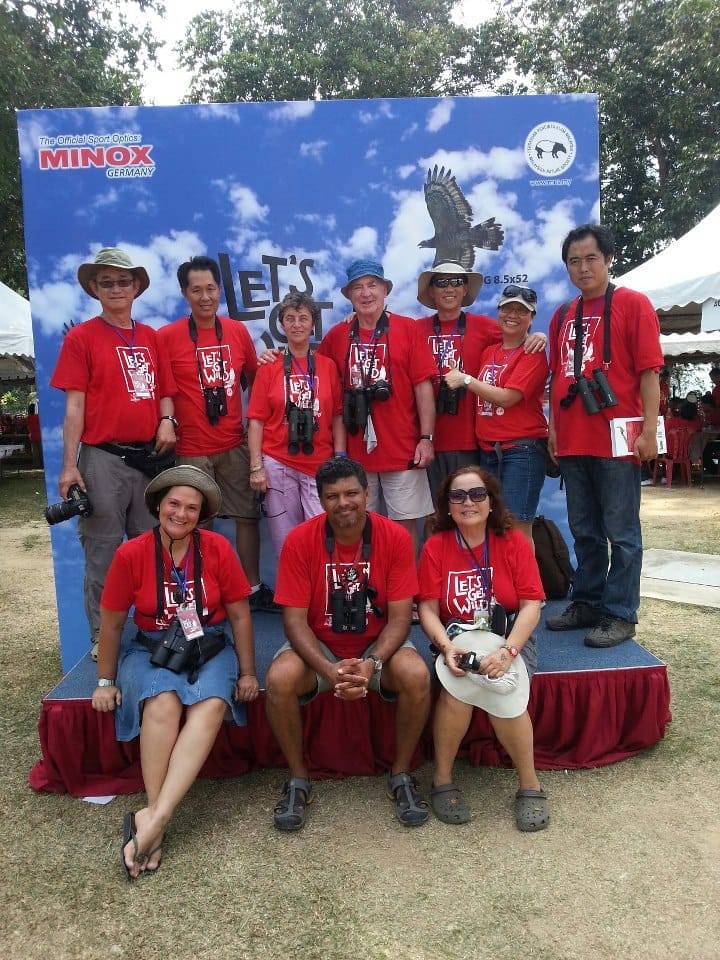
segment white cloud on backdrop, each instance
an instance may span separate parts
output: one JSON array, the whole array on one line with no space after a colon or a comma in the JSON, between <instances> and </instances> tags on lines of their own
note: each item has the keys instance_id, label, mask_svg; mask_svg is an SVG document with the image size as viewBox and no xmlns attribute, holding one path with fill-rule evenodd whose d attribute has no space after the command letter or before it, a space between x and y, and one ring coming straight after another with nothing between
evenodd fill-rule
<instances>
[{"instance_id":1,"label":"white cloud on backdrop","mask_svg":"<svg viewBox=\"0 0 720 960\"><path fill-rule=\"evenodd\" d=\"M315 101L299 101L297 102L287 102L276 108L270 110L270 119L278 122L293 122L309 116L314 112L316 106Z\"/></svg>"},{"instance_id":2,"label":"white cloud on backdrop","mask_svg":"<svg viewBox=\"0 0 720 960\"><path fill-rule=\"evenodd\" d=\"M443 99L429 112L426 125L426 130L432 133L437 132L450 122L454 108L454 101L447 99Z\"/></svg>"}]
</instances>

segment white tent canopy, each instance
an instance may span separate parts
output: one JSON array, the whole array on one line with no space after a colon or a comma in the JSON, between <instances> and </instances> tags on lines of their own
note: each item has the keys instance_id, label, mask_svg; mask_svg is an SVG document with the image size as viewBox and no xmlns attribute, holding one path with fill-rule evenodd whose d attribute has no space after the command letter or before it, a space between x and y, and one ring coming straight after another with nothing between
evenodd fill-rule
<instances>
[{"instance_id":1,"label":"white tent canopy","mask_svg":"<svg viewBox=\"0 0 720 960\"><path fill-rule=\"evenodd\" d=\"M615 281L616 285L628 287L646 293L656 310L671 312L698 320L702 304L711 299L720 300L720 256L718 252L720 237L720 204L690 231L646 262L625 274ZM694 305L691 309L679 310L689 305Z\"/></svg>"},{"instance_id":2,"label":"white tent canopy","mask_svg":"<svg viewBox=\"0 0 720 960\"><path fill-rule=\"evenodd\" d=\"M35 377L34 362L34 350L30 307L29 302L0 282L0 380L6 381L15 380L31 380Z\"/></svg>"},{"instance_id":3,"label":"white tent canopy","mask_svg":"<svg viewBox=\"0 0 720 960\"><path fill-rule=\"evenodd\" d=\"M678 333L663 335L660 338L663 354L666 360L676 363L707 363L720 360L720 330L695 334L689 333Z\"/></svg>"}]
</instances>

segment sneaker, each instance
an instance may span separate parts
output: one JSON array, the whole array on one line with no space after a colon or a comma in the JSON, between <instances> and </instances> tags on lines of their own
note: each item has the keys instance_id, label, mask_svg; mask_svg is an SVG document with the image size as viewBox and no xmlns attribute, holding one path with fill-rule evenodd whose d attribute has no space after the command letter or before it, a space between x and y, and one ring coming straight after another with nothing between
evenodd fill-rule
<instances>
[{"instance_id":1,"label":"sneaker","mask_svg":"<svg viewBox=\"0 0 720 960\"><path fill-rule=\"evenodd\" d=\"M261 583L259 589L254 593L249 596L248 600L251 613L256 612L270 612L277 613L281 612L281 607L274 602L274 597L272 589L264 583Z\"/></svg>"},{"instance_id":2,"label":"sneaker","mask_svg":"<svg viewBox=\"0 0 720 960\"><path fill-rule=\"evenodd\" d=\"M619 644L635 636L635 624L620 618L609 616L602 616L597 624L583 639L586 646L597 648L608 648Z\"/></svg>"},{"instance_id":3,"label":"sneaker","mask_svg":"<svg viewBox=\"0 0 720 960\"><path fill-rule=\"evenodd\" d=\"M545 621L545 625L548 629L556 631L572 630L595 626L600 619L600 611L585 602L577 602L573 601L561 614L549 618Z\"/></svg>"}]
</instances>

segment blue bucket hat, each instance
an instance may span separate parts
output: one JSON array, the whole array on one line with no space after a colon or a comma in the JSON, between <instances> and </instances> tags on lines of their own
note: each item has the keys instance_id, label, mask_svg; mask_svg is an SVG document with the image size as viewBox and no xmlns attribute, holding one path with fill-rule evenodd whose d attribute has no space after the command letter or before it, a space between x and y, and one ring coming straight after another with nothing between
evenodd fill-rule
<instances>
[{"instance_id":1,"label":"blue bucket hat","mask_svg":"<svg viewBox=\"0 0 720 960\"><path fill-rule=\"evenodd\" d=\"M379 262L368 259L359 259L352 262L347 269L347 281L344 287L341 288L341 292L346 299L350 299L348 292L349 286L356 280L362 277L367 276L375 277L383 281L387 286L387 293L389 294L393 286L392 281L385 279L383 266Z\"/></svg>"}]
</instances>

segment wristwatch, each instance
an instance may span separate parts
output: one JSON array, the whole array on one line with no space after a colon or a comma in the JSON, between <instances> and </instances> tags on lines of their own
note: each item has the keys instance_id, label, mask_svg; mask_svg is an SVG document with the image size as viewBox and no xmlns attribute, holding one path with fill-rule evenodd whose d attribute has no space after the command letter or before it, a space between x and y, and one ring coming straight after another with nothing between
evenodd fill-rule
<instances>
[{"instance_id":1,"label":"wristwatch","mask_svg":"<svg viewBox=\"0 0 720 960\"><path fill-rule=\"evenodd\" d=\"M373 673L378 674L382 671L383 661L379 657L374 654L370 654L365 658L372 660L374 665Z\"/></svg>"},{"instance_id":2,"label":"wristwatch","mask_svg":"<svg viewBox=\"0 0 720 960\"><path fill-rule=\"evenodd\" d=\"M97 683L97 687L104 687L115 686L115 679L98 678Z\"/></svg>"},{"instance_id":3,"label":"wristwatch","mask_svg":"<svg viewBox=\"0 0 720 960\"><path fill-rule=\"evenodd\" d=\"M515 658L520 654L516 647L508 644L504 644L501 648L507 650L512 658Z\"/></svg>"},{"instance_id":4,"label":"wristwatch","mask_svg":"<svg viewBox=\"0 0 720 960\"><path fill-rule=\"evenodd\" d=\"M173 425L176 430L179 425L177 420L174 416L168 415L164 415L160 417L160 421L169 420Z\"/></svg>"},{"instance_id":5,"label":"wristwatch","mask_svg":"<svg viewBox=\"0 0 720 960\"><path fill-rule=\"evenodd\" d=\"M469 387L470 384L473 378L469 375L465 375L463 382L465 387Z\"/></svg>"},{"instance_id":6,"label":"wristwatch","mask_svg":"<svg viewBox=\"0 0 720 960\"><path fill-rule=\"evenodd\" d=\"M420 439L422 440L426 440L432 443L434 439L434 435L432 434L421 434Z\"/></svg>"}]
</instances>

